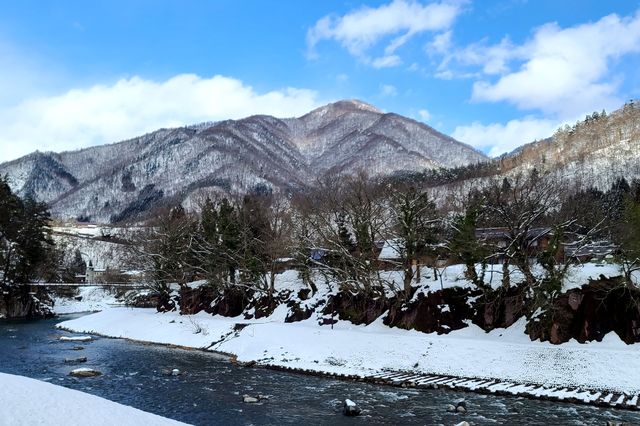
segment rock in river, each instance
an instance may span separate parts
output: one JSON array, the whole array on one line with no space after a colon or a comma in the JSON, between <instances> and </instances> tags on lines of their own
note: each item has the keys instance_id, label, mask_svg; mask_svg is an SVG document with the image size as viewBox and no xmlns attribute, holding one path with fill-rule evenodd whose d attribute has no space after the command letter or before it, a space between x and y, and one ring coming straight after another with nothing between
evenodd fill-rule
<instances>
[{"instance_id":1,"label":"rock in river","mask_svg":"<svg viewBox=\"0 0 640 426\"><path fill-rule=\"evenodd\" d=\"M343 407L343 414L347 416L357 416L361 413L361 409L351 400L349 399L345 399Z\"/></svg>"},{"instance_id":2,"label":"rock in river","mask_svg":"<svg viewBox=\"0 0 640 426\"><path fill-rule=\"evenodd\" d=\"M258 403L259 401L259 399L246 394L242 396L244 404L245 403Z\"/></svg>"},{"instance_id":3,"label":"rock in river","mask_svg":"<svg viewBox=\"0 0 640 426\"><path fill-rule=\"evenodd\" d=\"M64 363L69 364L78 363L82 363L87 362L87 357L79 357L77 358L66 358L64 359Z\"/></svg>"},{"instance_id":4,"label":"rock in river","mask_svg":"<svg viewBox=\"0 0 640 426\"><path fill-rule=\"evenodd\" d=\"M101 372L90 368L79 368L73 370L68 374L75 377L78 377L85 378L90 377L94 377L98 376L102 374Z\"/></svg>"},{"instance_id":5,"label":"rock in river","mask_svg":"<svg viewBox=\"0 0 640 426\"><path fill-rule=\"evenodd\" d=\"M92 336L62 336L58 339L61 341L81 342L87 342L92 340Z\"/></svg>"}]
</instances>

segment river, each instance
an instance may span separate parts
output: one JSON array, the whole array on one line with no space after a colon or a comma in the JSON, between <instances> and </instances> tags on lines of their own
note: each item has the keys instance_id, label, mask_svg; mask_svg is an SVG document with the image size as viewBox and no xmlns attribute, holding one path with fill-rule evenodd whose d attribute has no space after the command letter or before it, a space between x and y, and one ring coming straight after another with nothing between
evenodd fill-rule
<instances>
[{"instance_id":1,"label":"river","mask_svg":"<svg viewBox=\"0 0 640 426\"><path fill-rule=\"evenodd\" d=\"M474 425L495 424L558 425L603 425L609 420L640 424L640 413L567 404L439 390L420 390L378 386L364 383L342 381L256 368L238 367L217 354L135 343L118 339L98 338L86 343L58 341L58 337L70 334L54 329L55 324L72 316L54 319L33 321L0 321L0 372L27 376L89 393L160 415L196 425L354 425L387 424L453 425L465 420ZM68 376L69 371L78 366L64 364L64 358L88 357L88 362L81 365L99 370L104 374L96 378L81 379ZM363 416L348 419L340 413L343 398L353 399L363 410ZM469 411L466 415L446 412L446 405L460 398L465 398ZM242 394L269 395L268 401L258 404L243 404ZM182 375L170 376L165 372L177 368Z\"/></svg>"}]
</instances>

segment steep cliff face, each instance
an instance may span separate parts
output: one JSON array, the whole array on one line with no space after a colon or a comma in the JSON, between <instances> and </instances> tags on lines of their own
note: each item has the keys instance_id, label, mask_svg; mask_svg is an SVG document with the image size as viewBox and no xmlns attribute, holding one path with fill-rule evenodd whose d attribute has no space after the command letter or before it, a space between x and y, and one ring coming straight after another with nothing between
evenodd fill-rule
<instances>
[{"instance_id":1,"label":"steep cliff face","mask_svg":"<svg viewBox=\"0 0 640 426\"><path fill-rule=\"evenodd\" d=\"M50 204L53 215L62 218L82 217L101 222L128 220L168 199L183 200L204 189L225 192L243 192L261 185L281 190L301 188L311 185L323 174L341 172L349 173L362 169L373 175L386 174L401 170L420 170L439 167L454 167L486 160L483 154L423 124L396 114L384 113L369 105L358 101L340 101L317 109L299 118L280 119L268 116L258 116L173 129L164 129L124 142L65 153L37 153L0 165L0 174L7 174L14 189L21 195L31 195Z\"/></svg>"}]
</instances>

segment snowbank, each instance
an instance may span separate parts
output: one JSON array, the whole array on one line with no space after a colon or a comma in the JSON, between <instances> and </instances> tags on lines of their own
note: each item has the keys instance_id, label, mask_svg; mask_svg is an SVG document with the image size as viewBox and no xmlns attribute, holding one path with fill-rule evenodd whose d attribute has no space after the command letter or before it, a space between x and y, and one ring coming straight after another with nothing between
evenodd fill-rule
<instances>
[{"instance_id":1,"label":"snowbank","mask_svg":"<svg viewBox=\"0 0 640 426\"><path fill-rule=\"evenodd\" d=\"M531 341L524 333L524 319L507 329L500 329L486 333L474 325L445 335L438 335L387 327L379 320L367 326L357 326L341 320L333 328L318 325L316 318L296 323L283 323L281 308L277 309L272 316L258 320L246 320L242 317L228 318L201 313L189 316L172 313L157 313L151 309L116 308L62 323L58 327L85 333L93 333L142 341L214 350L235 355L239 361L314 370L318 372L369 375L386 369L462 377L507 380L515 382L633 393L640 393L640 345L625 345L614 333L608 334L603 342L583 344L572 341L561 346ZM235 326L243 323L244 328Z\"/></svg>"},{"instance_id":2,"label":"snowbank","mask_svg":"<svg viewBox=\"0 0 640 426\"><path fill-rule=\"evenodd\" d=\"M120 300L116 299L115 295L103 287L95 286L90 286L86 287L78 287L78 293L77 298L53 297L54 303L53 312L56 314L66 314L84 312L93 312L100 311L113 306L121 306L125 303Z\"/></svg>"},{"instance_id":3,"label":"snowbank","mask_svg":"<svg viewBox=\"0 0 640 426\"><path fill-rule=\"evenodd\" d=\"M184 424L95 396L89 394L24 377L0 373L0 425L14 426L29 425L63 425L70 426L79 425L106 426L117 425L122 426L133 425L184 425Z\"/></svg>"}]
</instances>

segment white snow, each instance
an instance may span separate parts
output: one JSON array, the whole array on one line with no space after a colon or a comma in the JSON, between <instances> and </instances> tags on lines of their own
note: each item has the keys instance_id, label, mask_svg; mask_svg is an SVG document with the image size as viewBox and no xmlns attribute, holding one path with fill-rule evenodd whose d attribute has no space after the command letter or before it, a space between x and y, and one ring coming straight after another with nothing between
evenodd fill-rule
<instances>
[{"instance_id":1,"label":"white snow","mask_svg":"<svg viewBox=\"0 0 640 426\"><path fill-rule=\"evenodd\" d=\"M98 373L98 371L94 369L90 368L82 367L80 368L78 368L71 370L70 374L72 375L76 374L85 373Z\"/></svg>"},{"instance_id":2,"label":"white snow","mask_svg":"<svg viewBox=\"0 0 640 426\"><path fill-rule=\"evenodd\" d=\"M115 295L107 289L97 286L88 286L86 287L78 287L78 291L77 298L53 297L54 303L53 311L57 314L65 314L85 312L91 312L100 311L113 306L123 306L123 301L116 299Z\"/></svg>"},{"instance_id":3,"label":"white snow","mask_svg":"<svg viewBox=\"0 0 640 426\"><path fill-rule=\"evenodd\" d=\"M524 333L524 319L507 329L500 329L486 333L475 325L444 335L431 334L386 327L380 319L367 326L357 326L341 320L332 328L318 325L315 318L300 322L287 324L282 322L282 313L277 310L271 317L255 320L214 316L204 313L188 316L171 313L158 313L152 309L113 308L96 314L61 323L60 327L84 333L93 333L142 341L207 349L235 355L239 361L285 366L324 372L365 375L386 369L483 379L496 379L561 387L640 393L640 346L623 344L620 339L610 335L601 343L580 344L574 341L559 345L531 341ZM233 331L237 323L247 324L240 332ZM192 324L196 322L203 332L196 333Z\"/></svg>"},{"instance_id":4,"label":"white snow","mask_svg":"<svg viewBox=\"0 0 640 426\"><path fill-rule=\"evenodd\" d=\"M91 336L62 336L58 339L61 341L66 341L85 342L93 340Z\"/></svg>"},{"instance_id":5,"label":"white snow","mask_svg":"<svg viewBox=\"0 0 640 426\"><path fill-rule=\"evenodd\" d=\"M82 426L87 425L100 426L177 425L184 424L82 392L24 377L0 373L0 425L13 426L48 425Z\"/></svg>"}]
</instances>

